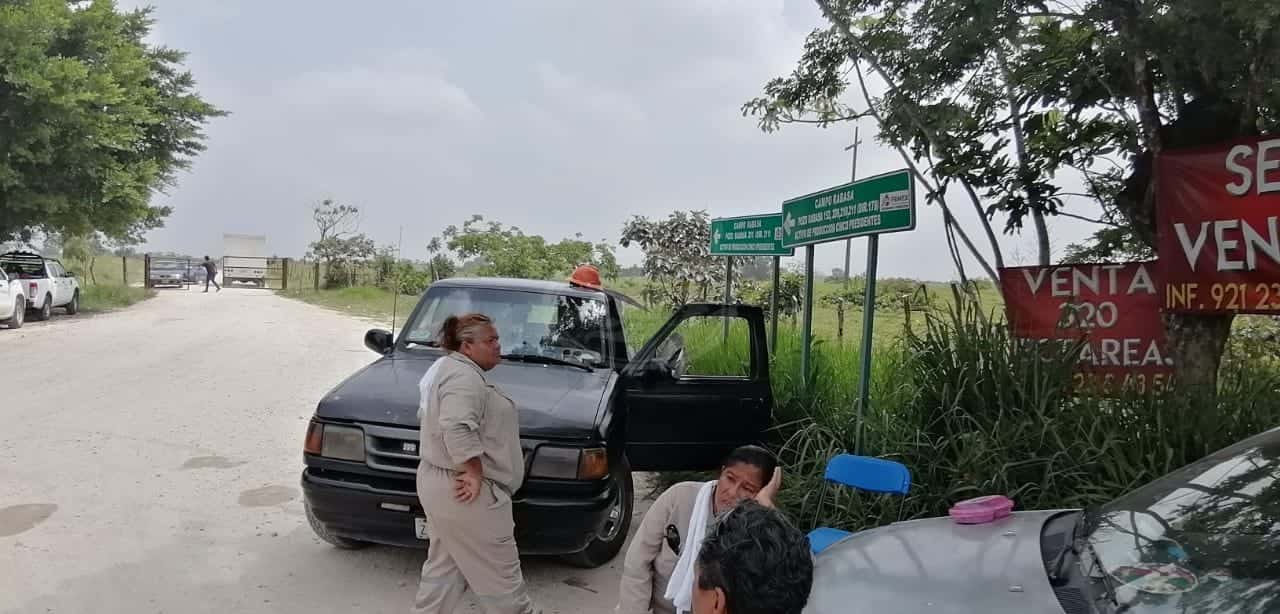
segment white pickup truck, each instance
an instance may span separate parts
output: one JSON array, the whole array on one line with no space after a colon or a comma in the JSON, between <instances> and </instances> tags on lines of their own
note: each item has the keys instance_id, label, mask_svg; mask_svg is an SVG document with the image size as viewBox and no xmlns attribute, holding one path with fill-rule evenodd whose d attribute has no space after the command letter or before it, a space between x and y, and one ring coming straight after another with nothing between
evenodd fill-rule
<instances>
[{"instance_id":1,"label":"white pickup truck","mask_svg":"<svg viewBox=\"0 0 1280 614\"><path fill-rule=\"evenodd\" d=\"M35 310L34 319L39 320L46 320L51 317L53 308L58 307L65 308L67 314L74 315L79 311L80 289L77 280L71 273L67 272L59 261L45 258L32 252L17 251L0 254L0 267L12 278L17 277L25 292L27 309Z\"/></svg>"},{"instance_id":2,"label":"white pickup truck","mask_svg":"<svg viewBox=\"0 0 1280 614\"><path fill-rule=\"evenodd\" d=\"M0 325L4 325L11 329L21 328L25 319L26 301L22 284L16 277L11 277L0 267Z\"/></svg>"}]
</instances>

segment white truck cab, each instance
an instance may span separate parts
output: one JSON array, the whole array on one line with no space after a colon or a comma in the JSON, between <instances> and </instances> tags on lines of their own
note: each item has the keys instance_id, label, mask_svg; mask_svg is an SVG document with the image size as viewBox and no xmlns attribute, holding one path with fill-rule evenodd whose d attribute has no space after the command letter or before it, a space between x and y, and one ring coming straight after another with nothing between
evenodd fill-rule
<instances>
[{"instance_id":1,"label":"white truck cab","mask_svg":"<svg viewBox=\"0 0 1280 614\"><path fill-rule=\"evenodd\" d=\"M73 315L79 312L80 290L78 282L74 276L66 270L58 260L45 258L33 252L15 251L0 254L0 266L10 278L17 278L25 295L27 309L34 310L33 318L37 320L46 320L51 318L53 308L65 308L67 315Z\"/></svg>"}]
</instances>

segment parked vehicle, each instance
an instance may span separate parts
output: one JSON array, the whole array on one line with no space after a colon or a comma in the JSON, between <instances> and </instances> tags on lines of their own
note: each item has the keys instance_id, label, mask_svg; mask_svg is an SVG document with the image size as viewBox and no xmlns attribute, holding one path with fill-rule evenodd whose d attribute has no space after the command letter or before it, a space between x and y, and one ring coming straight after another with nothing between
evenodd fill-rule
<instances>
[{"instance_id":1,"label":"parked vehicle","mask_svg":"<svg viewBox=\"0 0 1280 614\"><path fill-rule=\"evenodd\" d=\"M62 264L56 259L47 259L33 252L14 251L0 255L0 268L4 269L10 277L17 277L23 285L28 309L34 310L34 320L46 320L51 318L53 308L65 308L67 314L73 315L79 312L80 290L78 282L72 273L66 271Z\"/></svg>"},{"instance_id":2,"label":"parked vehicle","mask_svg":"<svg viewBox=\"0 0 1280 614\"><path fill-rule=\"evenodd\" d=\"M150 262L150 268L148 278L151 287L168 286L184 286L185 278L188 260L151 257Z\"/></svg>"},{"instance_id":3,"label":"parked vehicle","mask_svg":"<svg viewBox=\"0 0 1280 614\"><path fill-rule=\"evenodd\" d=\"M946 517L911 521L854 533L819 553L807 614L1010 613L1027 614L1280 612L1280 429L1274 429L1236 444L1157 479L1097 509L1017 512L989 523L965 525Z\"/></svg>"},{"instance_id":4,"label":"parked vehicle","mask_svg":"<svg viewBox=\"0 0 1280 614\"><path fill-rule=\"evenodd\" d=\"M772 403L763 311L752 306L699 304L682 307L634 357L628 353L619 295L557 282L488 278L443 280L429 286L396 339L387 330L370 330L364 344L383 356L336 387L318 403L306 437L302 482L307 516L318 537L340 548L355 548L371 542L422 548L428 536L414 484L419 455L418 382L431 364L444 354L433 337L447 315L479 311L494 318L501 340L504 360L486 376L518 404L527 477L514 499L515 534L522 553L563 555L578 566L600 566L613 558L626 540L633 509L632 471L713 469L734 446L761 441L771 422ZM731 322L729 339L722 338L726 317Z\"/></svg>"},{"instance_id":5,"label":"parked vehicle","mask_svg":"<svg viewBox=\"0 0 1280 614\"><path fill-rule=\"evenodd\" d=\"M21 328L24 322L26 309L26 300L22 282L15 277L11 277L0 267L0 325L4 325L11 329Z\"/></svg>"},{"instance_id":6,"label":"parked vehicle","mask_svg":"<svg viewBox=\"0 0 1280 614\"><path fill-rule=\"evenodd\" d=\"M196 263L187 267L184 275L184 279L187 283L196 284L203 284L207 276L207 271L202 263Z\"/></svg>"},{"instance_id":7,"label":"parked vehicle","mask_svg":"<svg viewBox=\"0 0 1280 614\"><path fill-rule=\"evenodd\" d=\"M261 288L266 286L267 257L265 236L230 234L224 234L224 257L221 269L223 285L228 286L238 282L251 284Z\"/></svg>"}]
</instances>

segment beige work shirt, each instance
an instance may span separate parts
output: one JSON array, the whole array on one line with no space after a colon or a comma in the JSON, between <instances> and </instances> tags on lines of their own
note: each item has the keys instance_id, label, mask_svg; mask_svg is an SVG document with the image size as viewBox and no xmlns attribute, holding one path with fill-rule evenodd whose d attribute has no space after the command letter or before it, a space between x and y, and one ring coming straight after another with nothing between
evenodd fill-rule
<instances>
[{"instance_id":1,"label":"beige work shirt","mask_svg":"<svg viewBox=\"0 0 1280 614\"><path fill-rule=\"evenodd\" d=\"M668 545L665 538L666 527L672 523L677 527L681 540L680 548L688 547L689 525L698 492L705 482L682 482L671 487L661 494L646 513L627 551L619 591L619 603L616 610L617 614L674 614L674 606L664 595L679 557Z\"/></svg>"},{"instance_id":2,"label":"beige work shirt","mask_svg":"<svg viewBox=\"0 0 1280 614\"><path fill-rule=\"evenodd\" d=\"M453 351L438 360L443 361L423 392L420 400L421 462L454 472L467 460L480 457L484 479L499 487L508 498L520 487L524 478L524 465L519 436L518 414L513 402L495 386L487 382L483 370L463 354Z\"/></svg>"}]
</instances>

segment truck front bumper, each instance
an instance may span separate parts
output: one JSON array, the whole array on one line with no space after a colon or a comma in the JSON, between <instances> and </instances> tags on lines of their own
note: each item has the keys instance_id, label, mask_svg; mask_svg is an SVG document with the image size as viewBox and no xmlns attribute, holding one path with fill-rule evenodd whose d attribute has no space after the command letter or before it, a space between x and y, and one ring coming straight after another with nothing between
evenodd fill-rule
<instances>
[{"instance_id":1,"label":"truck front bumper","mask_svg":"<svg viewBox=\"0 0 1280 614\"><path fill-rule=\"evenodd\" d=\"M315 518L331 533L351 539L401 547L424 548L427 542L416 537L415 519L425 516L411 480L395 480L402 483L390 484L388 480L366 480L359 476L317 467L308 467L302 472L301 483L305 501ZM541 493L532 494L523 489L512 499L516 540L521 554L548 555L573 554L584 550L606 522L618 486L610 477L597 492Z\"/></svg>"}]
</instances>

